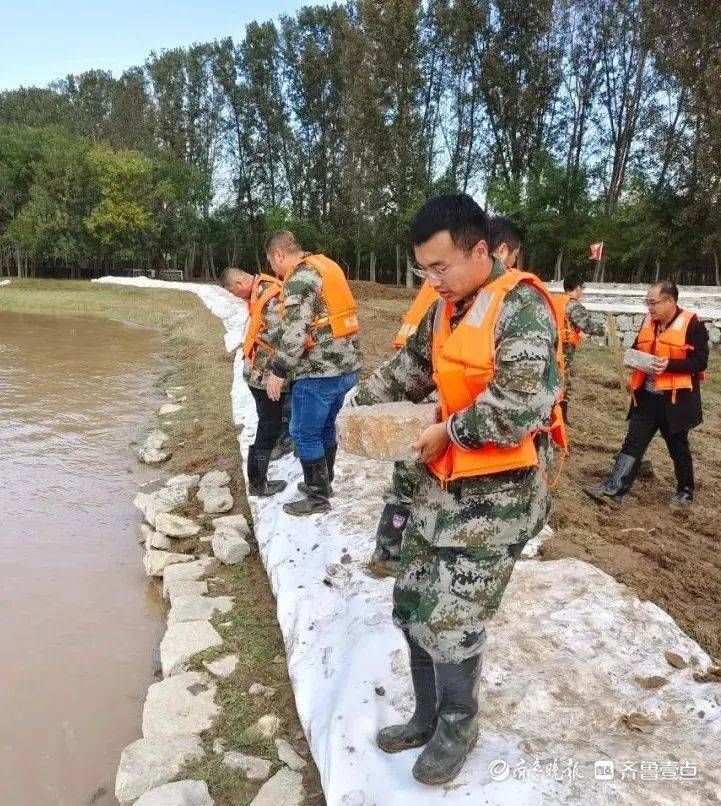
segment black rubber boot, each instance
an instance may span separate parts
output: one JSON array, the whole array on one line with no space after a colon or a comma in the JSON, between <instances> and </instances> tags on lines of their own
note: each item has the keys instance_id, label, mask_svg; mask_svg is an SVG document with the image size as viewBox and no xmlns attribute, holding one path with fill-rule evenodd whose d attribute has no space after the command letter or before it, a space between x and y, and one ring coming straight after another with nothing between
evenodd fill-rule
<instances>
[{"instance_id":1,"label":"black rubber boot","mask_svg":"<svg viewBox=\"0 0 721 806\"><path fill-rule=\"evenodd\" d=\"M332 487L332 483L334 479L334 467L337 450L337 445L325 451L326 464L328 468L329 488L329 497L334 497L334 491ZM304 481L298 483L297 488L303 495L308 495L308 488L306 482Z\"/></svg>"},{"instance_id":2,"label":"black rubber boot","mask_svg":"<svg viewBox=\"0 0 721 806\"><path fill-rule=\"evenodd\" d=\"M330 486L325 456L312 461L301 460L307 491L306 497L294 502L283 504L283 510L288 514L299 516L305 516L330 511L330 505L329 497L330 491Z\"/></svg>"},{"instance_id":3,"label":"black rubber boot","mask_svg":"<svg viewBox=\"0 0 721 806\"><path fill-rule=\"evenodd\" d=\"M392 725L381 729L377 735L377 744L385 753L394 753L424 745L430 740L434 733L437 721L436 710L436 700L437 696L433 661L429 654L412 639L406 630L402 630L409 647L411 675L415 699L415 710L408 723Z\"/></svg>"},{"instance_id":4,"label":"black rubber boot","mask_svg":"<svg viewBox=\"0 0 721 806\"><path fill-rule=\"evenodd\" d=\"M600 503L606 503L609 498L615 502L620 503L633 484L640 466L640 461L628 454L618 453L611 473L603 485L584 488L585 492L592 498Z\"/></svg>"},{"instance_id":5,"label":"black rubber boot","mask_svg":"<svg viewBox=\"0 0 721 806\"><path fill-rule=\"evenodd\" d=\"M283 457L292 453L294 449L294 444L289 434L282 434L279 438L270 455L270 460L275 461Z\"/></svg>"},{"instance_id":6,"label":"black rubber boot","mask_svg":"<svg viewBox=\"0 0 721 806\"><path fill-rule=\"evenodd\" d=\"M559 404L561 409L564 424L569 425L568 414L568 399L562 399Z\"/></svg>"},{"instance_id":7,"label":"black rubber boot","mask_svg":"<svg viewBox=\"0 0 721 806\"><path fill-rule=\"evenodd\" d=\"M410 513L410 507L405 505L385 504L377 528L375 540L375 549L368 564L368 570L373 576L382 577L397 574L402 539Z\"/></svg>"},{"instance_id":8,"label":"black rubber boot","mask_svg":"<svg viewBox=\"0 0 721 806\"><path fill-rule=\"evenodd\" d=\"M268 466L270 461L270 451L260 451L251 446L249 449L248 460L249 494L261 497L269 497L283 491L287 485L287 481L277 480L268 480L267 477Z\"/></svg>"},{"instance_id":9,"label":"black rubber boot","mask_svg":"<svg viewBox=\"0 0 721 806\"><path fill-rule=\"evenodd\" d=\"M431 785L443 784L453 779L460 771L470 750L475 746L478 736L478 688L481 666L481 655L476 655L459 664L435 663L435 671L438 694L438 717L437 726L433 736L414 764L413 775L420 782Z\"/></svg>"}]
</instances>

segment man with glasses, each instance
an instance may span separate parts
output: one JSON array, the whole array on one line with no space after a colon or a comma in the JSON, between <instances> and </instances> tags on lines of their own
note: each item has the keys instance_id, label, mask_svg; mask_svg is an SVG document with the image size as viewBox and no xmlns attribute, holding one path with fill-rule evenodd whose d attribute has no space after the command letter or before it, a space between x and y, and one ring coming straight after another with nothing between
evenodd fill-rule
<instances>
[{"instance_id":1,"label":"man with glasses","mask_svg":"<svg viewBox=\"0 0 721 806\"><path fill-rule=\"evenodd\" d=\"M694 495L694 473L687 433L702 422L700 385L708 360L708 332L696 315L678 307L678 287L672 282L667 280L652 285L647 292L646 301L648 312L633 345L635 349L653 356L651 373L634 370L630 383L633 398L628 417L628 431L611 473L603 485L585 488L586 493L600 503L610 501L620 502L633 484L645 452L656 432L660 430L673 461L677 488L671 500L672 509L685 508L691 505Z\"/></svg>"},{"instance_id":2,"label":"man with glasses","mask_svg":"<svg viewBox=\"0 0 721 806\"><path fill-rule=\"evenodd\" d=\"M383 751L392 753L426 745L413 766L413 777L426 784L441 784L455 778L478 737L478 689L487 622L496 611L523 546L545 526L550 506L551 418L560 389L558 332L550 296L536 275L509 271L489 253L489 218L468 195L433 197L419 210L410 228L416 263L439 296L403 347L360 384L349 404L365 405L404 400L421 402L437 388L443 421L429 427L413 447L420 457L420 476L402 542L399 571L394 590L393 618L408 643L416 707L410 722L381 729L376 740Z\"/></svg>"}]
</instances>

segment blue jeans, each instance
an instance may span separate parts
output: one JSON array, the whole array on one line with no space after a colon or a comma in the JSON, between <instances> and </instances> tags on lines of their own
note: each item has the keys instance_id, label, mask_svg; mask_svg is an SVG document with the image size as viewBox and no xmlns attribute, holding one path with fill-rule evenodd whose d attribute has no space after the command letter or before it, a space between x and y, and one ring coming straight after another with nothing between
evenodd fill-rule
<instances>
[{"instance_id":1,"label":"blue jeans","mask_svg":"<svg viewBox=\"0 0 721 806\"><path fill-rule=\"evenodd\" d=\"M290 432L301 460L313 461L324 457L325 451L336 446L336 434L335 423L346 393L358 382L359 372L353 372L341 376L316 378L302 378L295 381L292 387L292 396Z\"/></svg>"}]
</instances>

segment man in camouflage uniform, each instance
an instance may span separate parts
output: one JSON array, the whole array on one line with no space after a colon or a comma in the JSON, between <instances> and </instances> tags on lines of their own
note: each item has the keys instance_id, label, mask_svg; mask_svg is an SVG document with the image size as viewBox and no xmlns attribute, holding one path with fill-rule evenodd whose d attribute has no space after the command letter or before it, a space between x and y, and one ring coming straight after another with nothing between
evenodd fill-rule
<instances>
[{"instance_id":1,"label":"man in camouflage uniform","mask_svg":"<svg viewBox=\"0 0 721 806\"><path fill-rule=\"evenodd\" d=\"M593 316L580 301L584 292L584 283L577 274L569 274L564 279L564 296L568 297L565 309L565 322L561 322L562 330L565 334L563 338L563 349L565 369L564 376L564 396L561 404L566 422L568 422L568 405L571 389L571 367L577 347L578 338L573 338L572 333L597 336L603 336L605 332L604 322L600 319Z\"/></svg>"},{"instance_id":2,"label":"man in camouflage uniform","mask_svg":"<svg viewBox=\"0 0 721 806\"><path fill-rule=\"evenodd\" d=\"M272 348L279 332L281 317L280 296L273 296L263 307L262 316L264 327L262 334L263 347L254 347L252 355L244 357L243 376L255 401L258 423L254 443L249 447L247 467L250 494L267 497L283 491L287 485L283 480L267 480L267 473L272 451L282 432L283 409L289 396L287 388L283 388L278 402L268 398L265 388L269 372L268 366ZM272 278L262 276L256 279L252 274L230 266L222 273L221 280L223 287L235 296L248 302L256 284L256 294L261 297L272 283Z\"/></svg>"},{"instance_id":3,"label":"man in camouflage uniform","mask_svg":"<svg viewBox=\"0 0 721 806\"><path fill-rule=\"evenodd\" d=\"M335 337L329 325L314 326L314 322L329 317L329 309L324 296L324 281L319 269L304 260L310 254L303 251L294 235L287 231L279 231L269 237L266 246L267 258L275 274L284 279L283 294L283 316L266 386L270 399L278 399L284 384L289 380L293 382L290 432L303 468L304 480L298 488L306 496L298 501L283 505L285 512L295 515L308 515L329 510L335 459L337 449L335 423L346 393L357 383L361 362L357 334ZM311 335L314 343L309 348L308 340Z\"/></svg>"},{"instance_id":4,"label":"man in camouflage uniform","mask_svg":"<svg viewBox=\"0 0 721 806\"><path fill-rule=\"evenodd\" d=\"M455 777L477 738L477 694L486 624L498 607L516 561L525 543L540 532L551 508L548 481L552 451L547 430L561 383L556 353L558 333L550 302L533 286L521 281L503 300L494 333L495 375L471 405L426 430L415 446L423 463L433 462L453 444L468 451L482 450L485 445L514 446L534 433L539 462L536 467L468 477L443 484L423 464L401 550L400 568L394 590L393 618L409 645L416 709L409 723L382 729L377 744L388 753L427 744L412 769L415 777L426 784L442 783ZM360 384L349 403L354 406L404 400L421 402L434 390L432 354L435 321L452 302L451 329L457 328L482 288L505 273L504 265L488 256L488 217L469 196L460 195L430 199L417 214L410 231L417 262L443 298L431 308L404 347Z\"/></svg>"}]
</instances>

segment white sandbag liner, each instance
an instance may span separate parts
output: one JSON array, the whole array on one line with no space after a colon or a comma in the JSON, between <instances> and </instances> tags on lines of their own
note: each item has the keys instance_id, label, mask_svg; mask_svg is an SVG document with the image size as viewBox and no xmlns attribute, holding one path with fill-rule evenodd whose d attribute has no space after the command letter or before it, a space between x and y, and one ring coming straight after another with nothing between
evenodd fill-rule
<instances>
[{"instance_id":1,"label":"white sandbag liner","mask_svg":"<svg viewBox=\"0 0 721 806\"><path fill-rule=\"evenodd\" d=\"M544 804L674 804L717 804L721 789L717 750L721 728L721 685L693 681L693 671L710 665L710 658L659 608L638 598L594 566L575 560L518 562L501 607L490 627L480 695L482 732L458 780L446 788L429 788L414 782L409 772L419 750L387 756L374 746L377 728L409 716L412 705L406 654L401 635L390 623L392 580L373 580L362 571L370 552L389 465L339 454L332 513L301 519L283 514L281 504L293 498L301 470L292 456L271 464L271 477L289 479L289 489L270 499L251 498L256 537L275 595L298 712L320 773L327 803L355 806L446 803L533 806ZM211 287L124 279L128 283L193 290L239 336L246 311L222 290ZM256 427L253 399L242 378L242 356L236 356L233 396L234 417L242 425L241 450L244 457ZM676 652L691 665L676 670L665 660L666 651ZM654 690L646 687L655 676L669 681Z\"/></svg>"}]
</instances>

